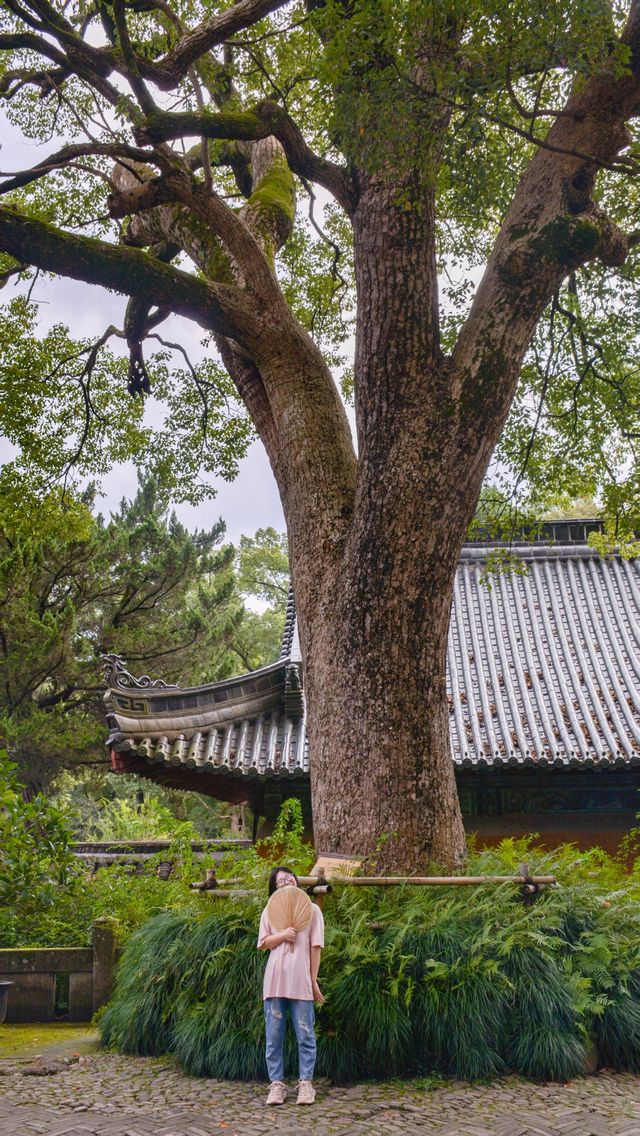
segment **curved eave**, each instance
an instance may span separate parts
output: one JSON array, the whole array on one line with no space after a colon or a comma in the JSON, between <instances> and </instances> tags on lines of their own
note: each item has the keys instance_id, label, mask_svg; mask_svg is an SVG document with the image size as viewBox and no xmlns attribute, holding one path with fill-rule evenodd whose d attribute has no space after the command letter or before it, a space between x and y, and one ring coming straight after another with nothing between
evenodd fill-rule
<instances>
[{"instance_id":1,"label":"curved eave","mask_svg":"<svg viewBox=\"0 0 640 1136\"><path fill-rule=\"evenodd\" d=\"M123 738L136 742L152 735L173 742L185 734L218 728L223 730L232 724L265 716L283 708L287 699L287 672L292 664L288 657L252 672L203 686L188 688L110 687L105 694L105 705L112 731L109 743L117 749L126 748ZM295 717L295 704L289 712ZM303 710L300 697L299 714Z\"/></svg>"},{"instance_id":2,"label":"curved eave","mask_svg":"<svg viewBox=\"0 0 640 1136\"><path fill-rule=\"evenodd\" d=\"M280 694L271 706L265 707L261 704L255 712L244 703L242 715L194 727L193 717L182 728L162 733L155 718L142 723L146 731L135 736L128 723L125 731L117 720L112 722L113 727L108 743L114 756L114 768L118 769L117 755L130 755L143 760L148 764L166 769L173 768L211 775L220 773L243 777L264 776L300 776L308 773L308 752L304 715L291 716L287 712L285 702Z\"/></svg>"},{"instance_id":3,"label":"curved eave","mask_svg":"<svg viewBox=\"0 0 640 1136\"><path fill-rule=\"evenodd\" d=\"M280 779L299 780L308 777L308 769L296 764L290 767L282 767L267 766L261 771L254 767L244 769L224 764L205 763L201 766L173 761L168 761L147 756L142 750L133 749L126 752L145 761L148 766L156 768L160 766L174 769L179 768L199 773L205 776L222 776L226 778L241 779L245 781L265 777Z\"/></svg>"}]
</instances>

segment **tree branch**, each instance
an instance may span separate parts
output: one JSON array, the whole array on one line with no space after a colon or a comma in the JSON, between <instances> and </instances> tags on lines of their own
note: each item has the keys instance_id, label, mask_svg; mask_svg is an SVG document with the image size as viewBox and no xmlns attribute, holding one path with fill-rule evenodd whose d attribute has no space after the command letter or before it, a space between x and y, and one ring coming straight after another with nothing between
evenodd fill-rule
<instances>
[{"instance_id":1,"label":"tree branch","mask_svg":"<svg viewBox=\"0 0 640 1136\"><path fill-rule=\"evenodd\" d=\"M112 48L96 48L86 42L57 9L46 0L31 0L30 7L39 13L40 20L34 20L26 10L13 1L8 5L17 16L37 31L53 37L62 49L62 53L38 36L31 36L30 46L56 61L64 72L74 72L102 95L115 107L122 103L122 93L108 81L108 77L115 69L127 76L118 55Z\"/></svg>"},{"instance_id":2,"label":"tree branch","mask_svg":"<svg viewBox=\"0 0 640 1136\"><path fill-rule=\"evenodd\" d=\"M68 62L65 55L47 40L31 32L22 32L18 33L0 33L0 50L13 50L23 48L33 50L45 56L61 67L66 67Z\"/></svg>"},{"instance_id":3,"label":"tree branch","mask_svg":"<svg viewBox=\"0 0 640 1136\"><path fill-rule=\"evenodd\" d=\"M159 156L123 143L103 144L90 142L67 145L30 169L13 174L0 171L0 176L10 179L0 185L0 196L31 183L56 169L64 167L78 157L87 156L104 156L116 159L128 158L132 161L147 163L151 161L166 165Z\"/></svg>"},{"instance_id":4,"label":"tree branch","mask_svg":"<svg viewBox=\"0 0 640 1136\"><path fill-rule=\"evenodd\" d=\"M69 234L5 207L0 207L0 249L17 259L47 271L106 287L129 296L137 296L195 320L204 328L234 338L240 343L245 342L248 334L257 335L259 328L257 315L245 296L237 289L227 285L206 283L137 249L114 246L102 241Z\"/></svg>"},{"instance_id":5,"label":"tree branch","mask_svg":"<svg viewBox=\"0 0 640 1136\"><path fill-rule=\"evenodd\" d=\"M515 389L523 356L541 313L569 272L596 257L612 267L624 263L629 247L627 238L595 204L592 195L599 166L612 163L630 142L626 122L640 110L640 2L633 0L622 42L631 48L630 68L624 74L613 60L568 98L563 115L555 120L546 139L549 148L537 149L522 176L453 354L453 396L458 404L463 435L469 443L486 432L481 449L476 448L478 472L485 466L504 422Z\"/></svg>"},{"instance_id":6,"label":"tree branch","mask_svg":"<svg viewBox=\"0 0 640 1136\"><path fill-rule=\"evenodd\" d=\"M162 90L170 90L176 87L197 59L214 46L222 43L235 33L251 26L270 13L286 5L289 0L240 0L234 6L216 15L185 34L163 58L153 63L140 59L138 63L141 74L150 79Z\"/></svg>"},{"instance_id":7,"label":"tree branch","mask_svg":"<svg viewBox=\"0 0 640 1136\"><path fill-rule=\"evenodd\" d=\"M134 135L139 145L151 145L192 135L230 141L255 141L273 135L282 146L291 170L295 173L325 187L351 216L356 204L356 189L347 168L317 156L308 146L298 126L278 104L268 100L247 111L242 112L198 113L194 112L176 113L162 112L149 117L144 125L134 130Z\"/></svg>"},{"instance_id":8,"label":"tree branch","mask_svg":"<svg viewBox=\"0 0 640 1136\"><path fill-rule=\"evenodd\" d=\"M112 6L115 24L120 42L123 58L127 68L127 78L145 114L151 113L156 106L145 84L140 75L137 58L133 50L129 35L124 0L113 0Z\"/></svg>"}]
</instances>

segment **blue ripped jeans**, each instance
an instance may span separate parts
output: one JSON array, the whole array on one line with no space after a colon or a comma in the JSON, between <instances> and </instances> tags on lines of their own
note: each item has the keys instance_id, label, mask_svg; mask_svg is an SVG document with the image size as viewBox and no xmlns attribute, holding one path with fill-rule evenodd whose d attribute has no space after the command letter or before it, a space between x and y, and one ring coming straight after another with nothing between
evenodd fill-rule
<instances>
[{"instance_id":1,"label":"blue ripped jeans","mask_svg":"<svg viewBox=\"0 0 640 1136\"><path fill-rule=\"evenodd\" d=\"M284 998L269 998L264 1000L264 1006L266 1030L266 1062L270 1081L282 1081L284 1077L284 1043L287 1013L290 1014L297 1041L299 1061L299 1080L312 1080L316 1057L316 1041L314 1029L314 1003L310 1000L300 1000Z\"/></svg>"}]
</instances>

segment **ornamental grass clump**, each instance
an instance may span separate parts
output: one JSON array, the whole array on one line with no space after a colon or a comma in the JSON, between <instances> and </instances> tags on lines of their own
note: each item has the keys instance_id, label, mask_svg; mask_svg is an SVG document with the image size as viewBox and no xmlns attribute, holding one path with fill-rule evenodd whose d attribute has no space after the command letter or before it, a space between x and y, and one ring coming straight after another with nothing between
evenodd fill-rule
<instances>
[{"instance_id":1,"label":"ornamental grass clump","mask_svg":"<svg viewBox=\"0 0 640 1136\"><path fill-rule=\"evenodd\" d=\"M535 1079L566 1080L581 1074L595 1041L602 1065L640 1072L640 912L637 876L601 853L580 855L573 847L550 854L523 842L507 841L498 849L473 856L467 868L471 874L511 875L525 859L536 874L555 874L562 886L544 891L531 908L525 908L514 884L434 888L337 886L325 902L326 942L319 978L327 1002L317 1010L318 1073L338 1081L434 1073L472 1080L512 1071ZM257 926L265 895L256 891L255 898L221 899L203 896L202 915L195 919L167 913L149 921L132 936L119 968L115 997L102 1022L103 1042L131 1053L172 1052L187 1073L240 1080L265 1078L262 979L266 957L256 949ZM293 1046L286 1054L286 1076L295 1075Z\"/></svg>"},{"instance_id":2,"label":"ornamental grass clump","mask_svg":"<svg viewBox=\"0 0 640 1136\"><path fill-rule=\"evenodd\" d=\"M189 940L192 921L187 913L163 912L146 922L141 929L132 935L116 969L116 995L100 1019L101 1040L105 1046L117 1048L127 1053L143 1056L164 1054L170 1050L173 1042L173 1028L178 1010L177 998L180 978L184 976L185 961L189 955Z\"/></svg>"},{"instance_id":3,"label":"ornamental grass clump","mask_svg":"<svg viewBox=\"0 0 640 1136\"><path fill-rule=\"evenodd\" d=\"M202 920L193 930L180 981L179 1012L173 1031L172 1051L182 1066L194 1075L233 1079L259 1079L264 1075L262 1049L263 1028L261 993L265 956L256 949L256 930L260 915L260 905L230 902L224 908ZM258 998L247 999L248 990L258 991Z\"/></svg>"}]
</instances>

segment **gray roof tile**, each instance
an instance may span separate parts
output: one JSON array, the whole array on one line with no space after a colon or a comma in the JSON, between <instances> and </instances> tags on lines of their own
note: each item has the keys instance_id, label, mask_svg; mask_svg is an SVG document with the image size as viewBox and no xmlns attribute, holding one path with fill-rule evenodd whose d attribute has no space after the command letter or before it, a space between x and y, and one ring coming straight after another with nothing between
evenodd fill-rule
<instances>
[{"instance_id":1,"label":"gray roof tile","mask_svg":"<svg viewBox=\"0 0 640 1136\"><path fill-rule=\"evenodd\" d=\"M585 544L558 545L538 544L514 547L527 571L486 575L486 556L493 546L464 546L457 573L448 645L448 691L453 759L459 766L473 768L534 765L563 767L624 766L640 763L640 562L601 558ZM281 659L270 667L197 689L168 688L132 678L119 663L111 672L111 685L105 697L111 730L109 743L116 752L133 754L145 760L239 777L299 777L309 772L303 697L291 667L300 668L294 604L289 604Z\"/></svg>"}]
</instances>

